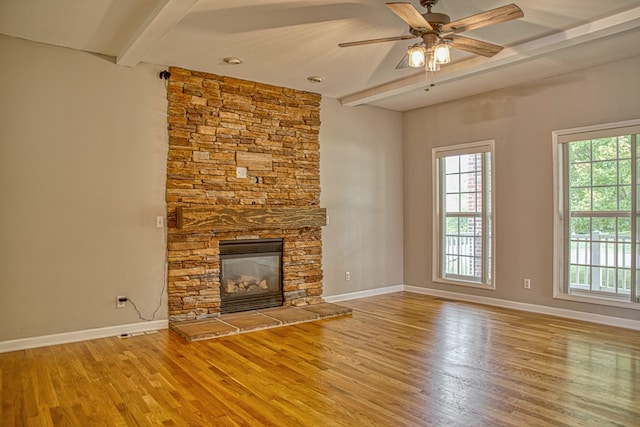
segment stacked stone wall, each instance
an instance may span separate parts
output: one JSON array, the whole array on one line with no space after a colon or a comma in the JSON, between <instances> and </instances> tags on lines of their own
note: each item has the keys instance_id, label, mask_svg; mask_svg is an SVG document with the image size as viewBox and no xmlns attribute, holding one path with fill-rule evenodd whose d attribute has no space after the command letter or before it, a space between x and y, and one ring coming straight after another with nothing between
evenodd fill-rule
<instances>
[{"instance_id":1,"label":"stacked stone wall","mask_svg":"<svg viewBox=\"0 0 640 427\"><path fill-rule=\"evenodd\" d=\"M220 278L219 241L252 238L282 238L284 243L283 254L283 286L285 305L302 305L322 302L322 250L321 231L320 227L279 230L244 230L239 232L187 231L177 228L176 207L228 206L249 207L318 207L320 202L319 136L321 95L173 67L167 84L169 148L167 166L168 284L170 322L218 315L220 310ZM237 168L246 168L246 177L238 177Z\"/></svg>"}]
</instances>

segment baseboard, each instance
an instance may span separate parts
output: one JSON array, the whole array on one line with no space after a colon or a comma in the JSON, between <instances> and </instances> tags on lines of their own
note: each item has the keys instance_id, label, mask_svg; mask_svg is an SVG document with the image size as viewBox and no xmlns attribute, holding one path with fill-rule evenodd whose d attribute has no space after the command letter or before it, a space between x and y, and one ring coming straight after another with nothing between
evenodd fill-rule
<instances>
[{"instance_id":1,"label":"baseboard","mask_svg":"<svg viewBox=\"0 0 640 427\"><path fill-rule=\"evenodd\" d=\"M158 321L143 322L77 331L43 336L4 341L0 342L0 353L54 345L63 344L94 339L117 336L123 334L144 332L168 328L168 320L156 320Z\"/></svg>"},{"instance_id":2,"label":"baseboard","mask_svg":"<svg viewBox=\"0 0 640 427\"><path fill-rule=\"evenodd\" d=\"M394 285L386 287L324 297L325 301L331 303L397 292L404 291L458 300L555 316L571 319L636 330L640 330L640 321L617 317L594 314L571 310L485 297L407 285ZM50 335L5 341L0 342L0 353L53 345L110 337L128 333L144 332L168 328L168 320L160 320L149 322L143 322Z\"/></svg>"},{"instance_id":3,"label":"baseboard","mask_svg":"<svg viewBox=\"0 0 640 427\"><path fill-rule=\"evenodd\" d=\"M397 292L403 291L405 285L394 285L386 287L367 290L350 293L331 296L324 296L323 299L327 302L332 303L373 296Z\"/></svg>"},{"instance_id":4,"label":"baseboard","mask_svg":"<svg viewBox=\"0 0 640 427\"><path fill-rule=\"evenodd\" d=\"M402 285L404 291L417 293L451 299L477 303L494 306L561 317L570 319L583 321L635 330L640 330L640 321L635 320L589 313L566 309L557 308L486 297L464 294L408 285Z\"/></svg>"}]
</instances>

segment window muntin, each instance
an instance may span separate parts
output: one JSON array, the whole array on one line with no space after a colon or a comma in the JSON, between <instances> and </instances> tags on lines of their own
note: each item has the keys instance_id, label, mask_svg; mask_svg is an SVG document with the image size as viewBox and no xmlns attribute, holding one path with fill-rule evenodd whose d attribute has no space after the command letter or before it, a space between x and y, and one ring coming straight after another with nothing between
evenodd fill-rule
<instances>
[{"instance_id":1,"label":"window muntin","mask_svg":"<svg viewBox=\"0 0 640 427\"><path fill-rule=\"evenodd\" d=\"M637 293L638 214L637 199L638 184L637 161L640 143L640 126L636 123L626 122L592 128L554 132L554 144L557 155L556 194L556 239L558 246L556 250L555 297L605 303L637 301Z\"/></svg>"},{"instance_id":2,"label":"window muntin","mask_svg":"<svg viewBox=\"0 0 640 427\"><path fill-rule=\"evenodd\" d=\"M493 141L479 143L437 148L433 150L434 174L434 237L434 276L434 280L457 284L489 287L493 289L492 211L491 185Z\"/></svg>"}]
</instances>

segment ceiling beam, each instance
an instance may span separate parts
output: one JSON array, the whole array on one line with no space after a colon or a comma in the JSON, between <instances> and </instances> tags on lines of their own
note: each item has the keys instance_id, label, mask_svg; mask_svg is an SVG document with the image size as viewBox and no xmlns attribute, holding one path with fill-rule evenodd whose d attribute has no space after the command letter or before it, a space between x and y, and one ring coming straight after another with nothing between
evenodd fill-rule
<instances>
[{"instance_id":1,"label":"ceiling beam","mask_svg":"<svg viewBox=\"0 0 640 427\"><path fill-rule=\"evenodd\" d=\"M484 58L476 57L442 67L435 75L439 84L461 78L489 72L493 69L515 64L541 56L562 49L631 30L640 28L640 7L627 11L536 40L504 49L500 54L490 58ZM362 105L427 86L424 73L414 75L346 96L340 99L342 105L349 106Z\"/></svg>"},{"instance_id":2,"label":"ceiling beam","mask_svg":"<svg viewBox=\"0 0 640 427\"><path fill-rule=\"evenodd\" d=\"M133 35L127 42L116 58L117 65L134 66L138 64L149 50L177 24L192 8L199 0L160 0L157 5L144 21L137 29Z\"/></svg>"}]
</instances>

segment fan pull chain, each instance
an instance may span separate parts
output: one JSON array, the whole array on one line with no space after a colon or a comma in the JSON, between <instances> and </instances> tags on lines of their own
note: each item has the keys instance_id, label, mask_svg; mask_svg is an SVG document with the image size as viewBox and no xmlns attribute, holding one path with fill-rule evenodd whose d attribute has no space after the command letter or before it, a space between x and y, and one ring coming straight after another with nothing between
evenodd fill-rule
<instances>
[{"instance_id":1,"label":"fan pull chain","mask_svg":"<svg viewBox=\"0 0 640 427\"><path fill-rule=\"evenodd\" d=\"M427 92L431 89L430 88L435 86L434 76L433 75L433 71L430 71L426 66L425 69L425 79L427 86L423 91Z\"/></svg>"}]
</instances>

